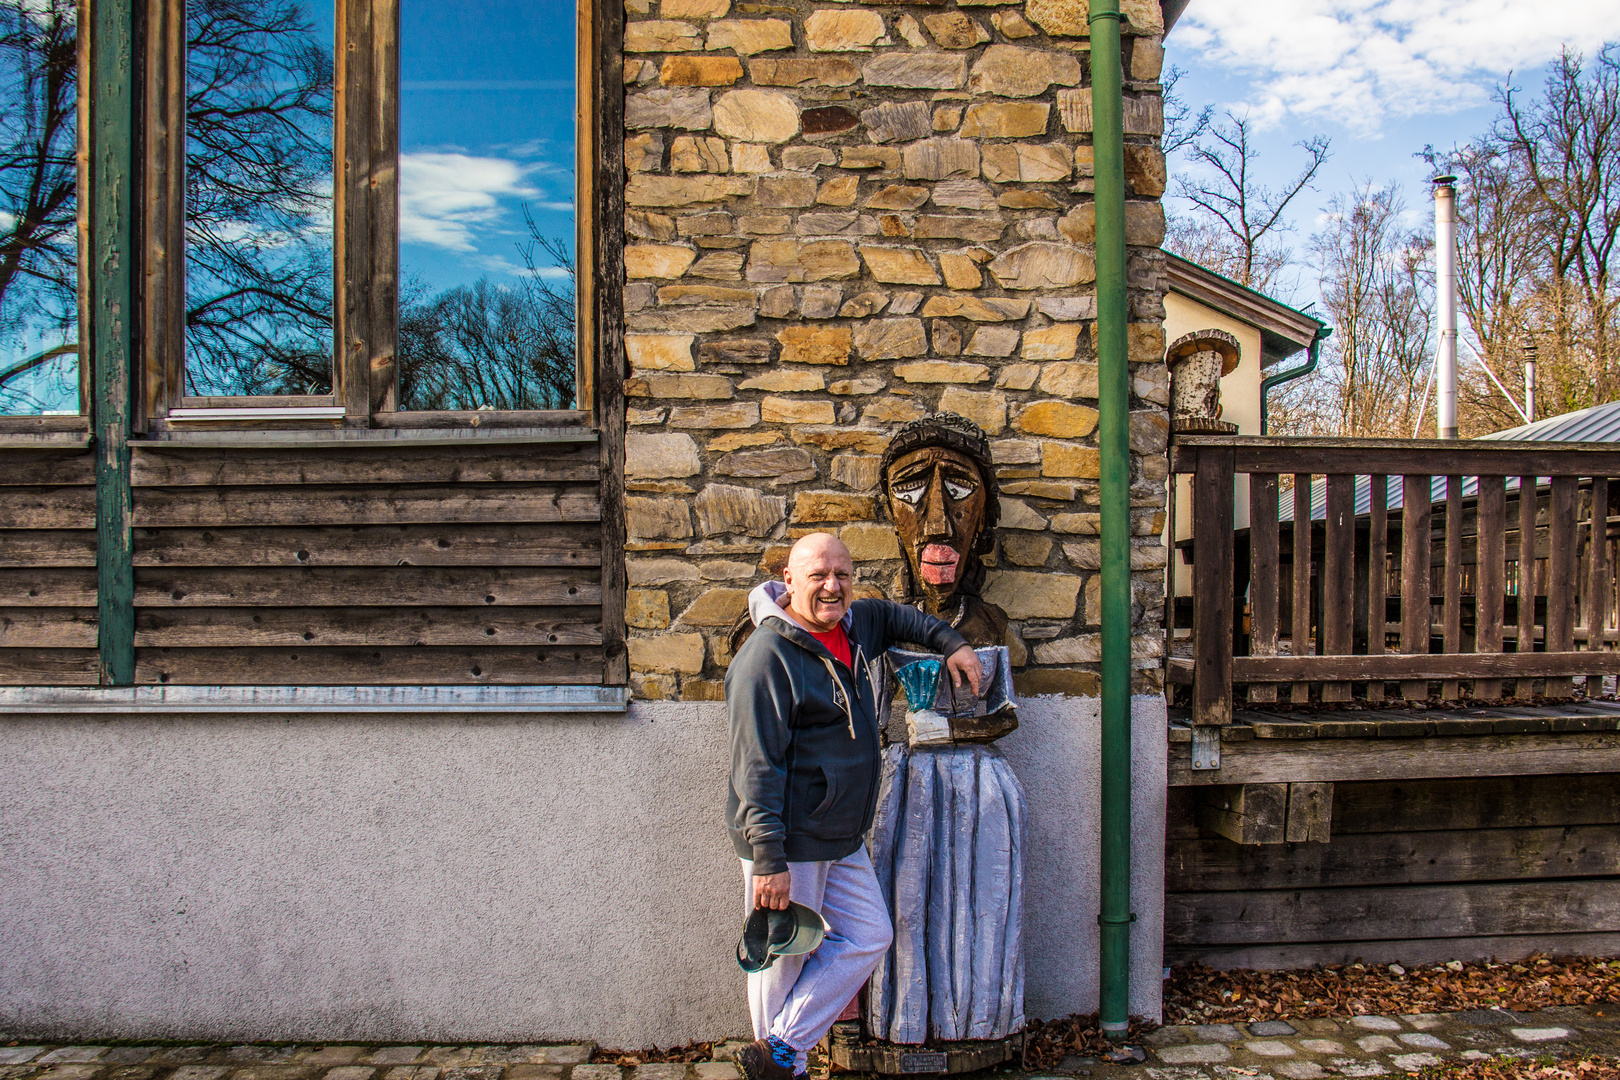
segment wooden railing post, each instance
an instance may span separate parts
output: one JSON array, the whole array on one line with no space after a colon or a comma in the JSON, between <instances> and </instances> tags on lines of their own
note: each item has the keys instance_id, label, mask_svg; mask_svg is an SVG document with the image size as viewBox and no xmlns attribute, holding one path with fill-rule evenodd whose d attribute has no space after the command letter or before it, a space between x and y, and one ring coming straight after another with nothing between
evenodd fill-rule
<instances>
[{"instance_id":1,"label":"wooden railing post","mask_svg":"<svg viewBox=\"0 0 1620 1080\"><path fill-rule=\"evenodd\" d=\"M1588 584L1585 608L1589 650L1604 651L1608 609L1608 595L1611 585L1607 538L1608 498L1608 477L1593 477L1588 552ZM1588 676L1586 691L1589 698L1600 697L1602 692L1602 675Z\"/></svg>"},{"instance_id":2,"label":"wooden railing post","mask_svg":"<svg viewBox=\"0 0 1620 1080\"><path fill-rule=\"evenodd\" d=\"M1408 654L1425 654L1429 653L1431 610L1431 514L1432 482L1428 475L1405 475L1403 486L1402 581L1401 613L1402 617L1401 650ZM1407 680L1402 682L1402 696L1408 700L1422 700L1428 697L1427 680Z\"/></svg>"},{"instance_id":3,"label":"wooden railing post","mask_svg":"<svg viewBox=\"0 0 1620 1080\"><path fill-rule=\"evenodd\" d=\"M1325 500L1325 542L1322 577L1323 602L1321 639L1323 655L1350 655L1353 648L1354 541L1355 535L1354 506L1355 475L1334 473L1326 477ZM1346 701L1351 699L1351 685L1344 682L1324 683L1322 690L1322 701Z\"/></svg>"},{"instance_id":4,"label":"wooden railing post","mask_svg":"<svg viewBox=\"0 0 1620 1080\"><path fill-rule=\"evenodd\" d=\"M1445 539L1443 576L1442 651L1447 654L1458 654L1461 644L1461 594L1463 517L1462 502L1463 477L1456 475L1447 476ZM1441 699L1447 701L1456 700L1460 694L1458 680L1444 680L1441 686Z\"/></svg>"},{"instance_id":5,"label":"wooden railing post","mask_svg":"<svg viewBox=\"0 0 1620 1080\"><path fill-rule=\"evenodd\" d=\"M1553 476L1549 509L1549 551L1547 581L1547 609L1545 635L1546 652L1567 652L1573 649L1574 610L1576 594L1576 563L1578 478L1574 476ZM1545 692L1548 698L1564 698L1573 695L1572 679L1568 677L1548 677Z\"/></svg>"},{"instance_id":6,"label":"wooden railing post","mask_svg":"<svg viewBox=\"0 0 1620 1080\"><path fill-rule=\"evenodd\" d=\"M1279 582L1279 485L1276 473L1255 473L1250 478L1250 655L1273 657L1277 654ZM1278 699L1275 683L1249 685L1247 699L1254 703L1273 703Z\"/></svg>"},{"instance_id":7,"label":"wooden railing post","mask_svg":"<svg viewBox=\"0 0 1620 1080\"><path fill-rule=\"evenodd\" d=\"M1311 590L1310 586L1312 558L1312 474L1294 474L1294 501L1293 532L1291 653L1295 656L1311 655L1314 651L1311 640ZM1297 704L1309 703L1309 682L1300 682L1292 685L1291 700Z\"/></svg>"},{"instance_id":8,"label":"wooden railing post","mask_svg":"<svg viewBox=\"0 0 1620 1080\"><path fill-rule=\"evenodd\" d=\"M1504 590L1506 541L1505 481L1503 476L1478 476L1477 480L1476 617L1475 651L1479 653L1501 653L1503 640ZM1499 698L1502 692L1501 679L1475 680L1474 697L1487 700Z\"/></svg>"},{"instance_id":9,"label":"wooden railing post","mask_svg":"<svg viewBox=\"0 0 1620 1080\"><path fill-rule=\"evenodd\" d=\"M1231 723L1233 693L1232 684L1234 451L1228 447L1203 447L1198 450L1193 481L1194 709L1194 768L1219 768L1219 731L1203 735L1197 728L1220 727Z\"/></svg>"},{"instance_id":10,"label":"wooden railing post","mask_svg":"<svg viewBox=\"0 0 1620 1080\"><path fill-rule=\"evenodd\" d=\"M1519 545L1517 609L1517 652L1526 653L1535 651L1535 612L1537 597L1536 572L1536 542L1538 507L1537 476L1520 476L1519 481ZM1520 678L1515 683L1515 698L1528 699L1533 696L1532 679Z\"/></svg>"},{"instance_id":11,"label":"wooden railing post","mask_svg":"<svg viewBox=\"0 0 1620 1080\"><path fill-rule=\"evenodd\" d=\"M1370 514L1368 589L1368 629L1367 652L1370 657L1385 654L1387 581L1387 513L1388 477L1384 475L1369 476ZM1368 702L1382 701L1386 693L1383 681L1371 680L1367 688Z\"/></svg>"}]
</instances>

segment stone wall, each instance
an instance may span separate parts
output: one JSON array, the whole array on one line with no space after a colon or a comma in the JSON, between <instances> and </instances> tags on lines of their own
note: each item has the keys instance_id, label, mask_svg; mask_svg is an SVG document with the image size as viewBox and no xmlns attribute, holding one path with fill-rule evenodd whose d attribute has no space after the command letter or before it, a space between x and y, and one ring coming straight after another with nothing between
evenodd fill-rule
<instances>
[{"instance_id":1,"label":"stone wall","mask_svg":"<svg viewBox=\"0 0 1620 1080\"><path fill-rule=\"evenodd\" d=\"M1000 546L991 558L986 597L1007 610L1022 693L1098 693L1100 590L1090 69L1085 0L870 5L783 0L625 0L628 422L628 609L632 687L642 699L715 700L748 588L779 571L793 537L835 530L852 550L866 591L894 595L903 563L878 490L877 457L898 425L939 408L967 415L991 433L1003 497ZM1124 10L1131 306L1133 505L1137 693L1159 690L1168 381L1163 359L1162 191L1161 15L1156 0L1126 0Z\"/></svg>"}]
</instances>

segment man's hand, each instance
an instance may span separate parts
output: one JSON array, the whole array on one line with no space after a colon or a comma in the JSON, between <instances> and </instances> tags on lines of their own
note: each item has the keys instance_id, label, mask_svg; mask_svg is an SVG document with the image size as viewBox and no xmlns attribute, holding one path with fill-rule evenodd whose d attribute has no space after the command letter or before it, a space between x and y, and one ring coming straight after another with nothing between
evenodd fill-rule
<instances>
[{"instance_id":1,"label":"man's hand","mask_svg":"<svg viewBox=\"0 0 1620 1080\"><path fill-rule=\"evenodd\" d=\"M780 873L753 877L753 899L755 907L783 910L789 906L790 872L784 871Z\"/></svg>"},{"instance_id":2,"label":"man's hand","mask_svg":"<svg viewBox=\"0 0 1620 1080\"><path fill-rule=\"evenodd\" d=\"M975 697L979 694L981 667L973 647L964 645L951 655L946 661L946 666L951 674L953 687L961 688L962 681L965 677L970 684Z\"/></svg>"}]
</instances>

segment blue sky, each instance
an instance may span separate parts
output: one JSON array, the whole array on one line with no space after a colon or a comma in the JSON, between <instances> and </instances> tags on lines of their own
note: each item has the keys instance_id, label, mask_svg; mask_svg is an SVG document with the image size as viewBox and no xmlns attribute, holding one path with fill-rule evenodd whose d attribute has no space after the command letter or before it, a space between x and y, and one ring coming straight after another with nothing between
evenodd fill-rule
<instances>
[{"instance_id":1,"label":"blue sky","mask_svg":"<svg viewBox=\"0 0 1620 1080\"><path fill-rule=\"evenodd\" d=\"M435 291L489 275L498 279L524 271L519 247L529 239L522 211L525 204L544 235L557 237L573 248L575 15L572 0L405 0L401 5L401 277L416 276Z\"/></svg>"},{"instance_id":2,"label":"blue sky","mask_svg":"<svg viewBox=\"0 0 1620 1080\"><path fill-rule=\"evenodd\" d=\"M1429 0L1424 4L1389 0L1193 0L1166 41L1167 60L1187 72L1177 91L1192 105L1246 113L1257 125L1261 155L1257 164L1265 183L1276 185L1296 176L1304 160L1293 144L1316 134L1331 137L1333 153L1315 186L1295 203L1293 243L1300 249L1318 224L1326 199L1368 177L1379 185L1396 180L1403 190L1411 225L1433 221L1426 165L1413 155L1429 143L1445 148L1488 129L1495 114L1491 89L1512 75L1514 85L1533 91L1539 88L1545 67L1565 44L1590 54L1605 41L1620 41L1620 2L1613 0ZM1306 270L1293 298L1303 304L1315 297L1315 274ZM1172 176L1187 169L1185 161L1171 161ZM1179 211L1172 184L1167 211Z\"/></svg>"}]
</instances>

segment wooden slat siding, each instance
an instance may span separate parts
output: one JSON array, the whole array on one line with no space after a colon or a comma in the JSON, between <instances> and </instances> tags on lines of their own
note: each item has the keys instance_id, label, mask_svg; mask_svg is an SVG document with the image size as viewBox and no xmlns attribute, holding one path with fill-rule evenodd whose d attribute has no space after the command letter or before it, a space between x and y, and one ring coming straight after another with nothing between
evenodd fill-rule
<instances>
[{"instance_id":1,"label":"wooden slat siding","mask_svg":"<svg viewBox=\"0 0 1620 1080\"><path fill-rule=\"evenodd\" d=\"M48 686L93 686L99 684L99 656L96 647L81 648L23 647L19 648L0 648L0 685L17 686L39 685Z\"/></svg>"},{"instance_id":2,"label":"wooden slat siding","mask_svg":"<svg viewBox=\"0 0 1620 1080\"><path fill-rule=\"evenodd\" d=\"M240 647L362 645L480 646L526 646L551 645L600 647L601 641L600 613L597 607L401 607L247 608L147 608L138 612L135 635L136 647ZM4 644L7 612L0 610L0 644Z\"/></svg>"},{"instance_id":3,"label":"wooden slat siding","mask_svg":"<svg viewBox=\"0 0 1620 1080\"><path fill-rule=\"evenodd\" d=\"M1620 824L1582 827L1376 833L1353 836L1334 835L1330 844L1301 844L1281 851L1239 847L1226 840L1171 840L1167 845L1165 890L1172 893L1406 885L1557 878L1613 877L1620 862Z\"/></svg>"},{"instance_id":4,"label":"wooden slat siding","mask_svg":"<svg viewBox=\"0 0 1620 1080\"><path fill-rule=\"evenodd\" d=\"M1386 651L1388 532L1388 477L1381 475L1369 476L1370 489L1369 520L1368 630L1367 651L1369 655L1382 655ZM1385 696L1385 684L1380 680L1371 680L1366 687L1368 702L1382 701Z\"/></svg>"},{"instance_id":5,"label":"wooden slat siding","mask_svg":"<svg viewBox=\"0 0 1620 1080\"><path fill-rule=\"evenodd\" d=\"M136 649L136 680L137 684L312 685L560 685L600 683L602 674L601 650L577 648L489 647L484 648L361 646L314 648L236 648Z\"/></svg>"},{"instance_id":6,"label":"wooden slat siding","mask_svg":"<svg viewBox=\"0 0 1620 1080\"><path fill-rule=\"evenodd\" d=\"M0 608L0 648L20 647L33 648L96 648L97 611L93 606L71 608L43 607Z\"/></svg>"},{"instance_id":7,"label":"wooden slat siding","mask_svg":"<svg viewBox=\"0 0 1620 1080\"><path fill-rule=\"evenodd\" d=\"M1538 503L1536 476L1521 476L1518 495L1519 555L1517 564L1518 592L1516 596L1517 622L1516 652L1525 653L1534 651L1537 589L1536 558L1537 513ZM1533 679L1521 678L1516 681L1514 697L1527 700L1533 696Z\"/></svg>"},{"instance_id":8,"label":"wooden slat siding","mask_svg":"<svg viewBox=\"0 0 1620 1080\"><path fill-rule=\"evenodd\" d=\"M1577 512L1578 480L1572 476L1553 476L1549 509L1549 554L1547 568L1547 617L1545 631L1546 652L1563 652L1572 648L1577 584L1576 576ZM1562 676L1547 679L1545 693L1548 698L1567 698L1573 694L1572 678Z\"/></svg>"},{"instance_id":9,"label":"wooden slat siding","mask_svg":"<svg viewBox=\"0 0 1620 1080\"><path fill-rule=\"evenodd\" d=\"M1462 634L1461 623L1462 547L1464 526L1462 504L1462 476L1450 475L1447 479L1445 537L1443 574L1442 647L1444 653L1453 654L1460 652ZM1441 699L1454 702L1460 695L1459 682L1454 679L1441 682Z\"/></svg>"},{"instance_id":10,"label":"wooden slat siding","mask_svg":"<svg viewBox=\"0 0 1620 1080\"><path fill-rule=\"evenodd\" d=\"M1354 497L1356 478L1352 475L1334 473L1326 477L1325 511L1326 521L1322 581L1323 609L1321 619L1322 654L1327 655L1345 655L1353 652L1355 535ZM1347 683L1324 683L1321 693L1323 702L1351 700L1351 686Z\"/></svg>"},{"instance_id":11,"label":"wooden slat siding","mask_svg":"<svg viewBox=\"0 0 1620 1080\"><path fill-rule=\"evenodd\" d=\"M1223 744L1222 768L1217 771L1192 771L1189 743L1171 743L1168 754L1168 773L1171 786L1203 786L1216 783L1336 782L1354 780L1386 780L1470 776L1600 773L1620 773L1620 731L1511 735L1469 735L1390 739L1366 738L1230 741Z\"/></svg>"},{"instance_id":12,"label":"wooden slat siding","mask_svg":"<svg viewBox=\"0 0 1620 1080\"><path fill-rule=\"evenodd\" d=\"M94 483L93 462L83 449L77 448L70 450L8 448L0 451L0 487L30 486L35 487L48 487L65 485L88 486Z\"/></svg>"},{"instance_id":13,"label":"wooden slat siding","mask_svg":"<svg viewBox=\"0 0 1620 1080\"><path fill-rule=\"evenodd\" d=\"M70 568L38 567L0 569L0 607L50 607L65 608L97 605L95 566ZM0 545L4 544L4 536L0 534Z\"/></svg>"},{"instance_id":14,"label":"wooden slat siding","mask_svg":"<svg viewBox=\"0 0 1620 1080\"><path fill-rule=\"evenodd\" d=\"M1279 581L1279 526L1278 501L1279 487L1277 474L1257 474L1251 477L1250 490L1250 582L1250 653L1256 656L1275 656L1277 652ZM1277 689L1272 683L1247 687L1247 698L1252 703L1277 701Z\"/></svg>"},{"instance_id":15,"label":"wooden slat siding","mask_svg":"<svg viewBox=\"0 0 1620 1080\"><path fill-rule=\"evenodd\" d=\"M0 535L0 568L47 567L95 567L96 535L92 530L12 530Z\"/></svg>"},{"instance_id":16,"label":"wooden slat siding","mask_svg":"<svg viewBox=\"0 0 1620 1080\"><path fill-rule=\"evenodd\" d=\"M1223 725L1231 723L1232 705L1233 563L1233 478L1231 453L1217 450L1200 455L1193 485L1193 533L1198 542L1194 550L1193 594L1197 599L1194 609L1194 699L1193 719L1194 725Z\"/></svg>"},{"instance_id":17,"label":"wooden slat siding","mask_svg":"<svg viewBox=\"0 0 1620 1080\"><path fill-rule=\"evenodd\" d=\"M474 530L458 524L363 527L338 526L138 529L135 559L136 567L181 566L542 566L593 567L600 564L600 528L594 523L542 525L481 524ZM20 536L74 536L78 533L41 533ZM90 560L62 565L93 565L93 534ZM0 545L0 560L7 549Z\"/></svg>"},{"instance_id":18,"label":"wooden slat siding","mask_svg":"<svg viewBox=\"0 0 1620 1080\"><path fill-rule=\"evenodd\" d=\"M393 446L383 455L373 447L334 445L312 454L309 450L225 449L207 452L158 446L134 448L131 474L136 487L327 485L348 485L361 475L367 485L479 483L525 484L548 483L595 483L599 475L597 446L586 444L535 447L471 443L467 446L429 447Z\"/></svg>"},{"instance_id":19,"label":"wooden slat siding","mask_svg":"<svg viewBox=\"0 0 1620 1080\"><path fill-rule=\"evenodd\" d=\"M1405 888L1352 888L1329 890L1275 890L1166 895L1165 942L1173 945L1312 942L1327 940L1388 940L1432 936L1439 927L1456 936L1620 931L1620 890L1612 879L1410 886Z\"/></svg>"},{"instance_id":20,"label":"wooden slat siding","mask_svg":"<svg viewBox=\"0 0 1620 1080\"><path fill-rule=\"evenodd\" d=\"M1558 678L1589 672L1620 673L1620 653L1608 651L1596 656L1587 651L1571 649L1555 653L1519 654L1405 654L1292 657L1236 657L1233 661L1233 678L1240 682L1289 682L1299 680L1352 680L1405 678L1415 681L1438 680L1545 673Z\"/></svg>"},{"instance_id":21,"label":"wooden slat siding","mask_svg":"<svg viewBox=\"0 0 1620 1080\"><path fill-rule=\"evenodd\" d=\"M593 568L450 567L398 567L380 571L366 567L280 568L242 567L223 572L215 568L145 568L137 570L135 587L137 607L350 606L464 606L480 609L491 606L599 605L600 580Z\"/></svg>"},{"instance_id":22,"label":"wooden slat siding","mask_svg":"<svg viewBox=\"0 0 1620 1080\"><path fill-rule=\"evenodd\" d=\"M16 486L0 488L0 530L25 529L95 529L95 490L93 486Z\"/></svg>"},{"instance_id":23,"label":"wooden slat siding","mask_svg":"<svg viewBox=\"0 0 1620 1080\"><path fill-rule=\"evenodd\" d=\"M1422 780L1370 781L1337 786L1334 827L1334 837L1383 832L1462 831L1479 829L1564 828L1593 825L1620 825L1620 777L1601 774L1507 776Z\"/></svg>"},{"instance_id":24,"label":"wooden slat siding","mask_svg":"<svg viewBox=\"0 0 1620 1080\"><path fill-rule=\"evenodd\" d=\"M1458 960L1486 963L1522 960L1531 956L1611 956L1620 953L1620 933L1579 933L1571 934L1515 935L1400 940L1384 942L1359 941L1277 945L1198 947L1166 947L1163 960L1168 966L1198 962L1216 969L1285 970L1331 965L1368 964L1437 964Z\"/></svg>"},{"instance_id":25,"label":"wooden slat siding","mask_svg":"<svg viewBox=\"0 0 1620 1080\"><path fill-rule=\"evenodd\" d=\"M1428 654L1430 643L1431 478L1427 475L1407 475L1403 479L1402 540L1401 647L1403 654ZM1401 687L1402 696L1408 700L1424 700L1429 694L1426 680L1405 680Z\"/></svg>"},{"instance_id":26,"label":"wooden slat siding","mask_svg":"<svg viewBox=\"0 0 1620 1080\"><path fill-rule=\"evenodd\" d=\"M1314 653L1311 642L1311 602L1310 573L1312 561L1311 475L1295 473L1293 486L1294 506L1292 537L1292 606L1291 653L1297 657ZM1291 690L1291 701L1296 704L1309 703L1309 683L1294 684Z\"/></svg>"},{"instance_id":27,"label":"wooden slat siding","mask_svg":"<svg viewBox=\"0 0 1620 1080\"><path fill-rule=\"evenodd\" d=\"M352 524L359 525L426 524L451 520L468 525L488 523L592 522L600 520L599 494L596 486L568 485L515 487L508 485L402 485L378 488L353 485L327 489L281 486L210 488L139 488L134 496L135 527Z\"/></svg>"},{"instance_id":28,"label":"wooden slat siding","mask_svg":"<svg viewBox=\"0 0 1620 1080\"><path fill-rule=\"evenodd\" d=\"M1587 648L1600 651L1605 648L1604 635L1608 619L1608 592L1611 586L1607 536L1608 478L1599 476L1592 479L1590 520L1588 532L1588 579L1584 612L1587 629ZM1596 676L1587 678L1586 692L1588 697L1594 698L1602 696L1602 677Z\"/></svg>"},{"instance_id":29,"label":"wooden slat siding","mask_svg":"<svg viewBox=\"0 0 1620 1080\"><path fill-rule=\"evenodd\" d=\"M1488 475L1477 477L1478 494L1477 507L1476 616L1475 651L1482 654L1498 654L1502 653L1506 542L1505 477ZM1502 694L1502 679L1476 679L1474 686L1474 697L1485 700L1498 700Z\"/></svg>"}]
</instances>

